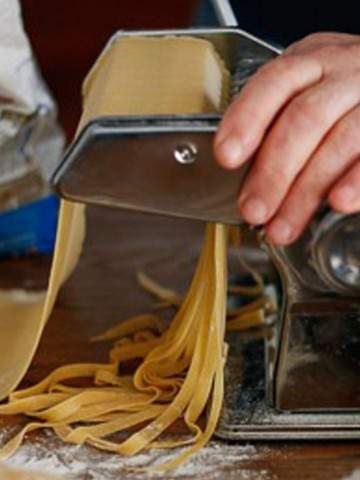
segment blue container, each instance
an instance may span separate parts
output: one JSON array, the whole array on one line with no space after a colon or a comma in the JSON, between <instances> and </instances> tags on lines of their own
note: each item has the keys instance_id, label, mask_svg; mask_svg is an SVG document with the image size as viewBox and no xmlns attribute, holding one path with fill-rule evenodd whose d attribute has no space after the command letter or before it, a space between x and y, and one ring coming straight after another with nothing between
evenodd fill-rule
<instances>
[{"instance_id":1,"label":"blue container","mask_svg":"<svg viewBox=\"0 0 360 480\"><path fill-rule=\"evenodd\" d=\"M11 256L20 256L32 253L45 254L52 254L55 243L59 204L59 200L54 194L49 195L33 202L16 209L7 211L0 215L0 257Z\"/></svg>"}]
</instances>

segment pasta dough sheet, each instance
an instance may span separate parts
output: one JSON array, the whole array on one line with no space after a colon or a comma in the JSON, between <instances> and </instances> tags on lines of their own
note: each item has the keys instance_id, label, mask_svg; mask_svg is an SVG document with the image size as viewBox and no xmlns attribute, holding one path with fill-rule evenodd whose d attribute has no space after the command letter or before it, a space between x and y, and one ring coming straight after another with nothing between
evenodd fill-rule
<instances>
[{"instance_id":1,"label":"pasta dough sheet","mask_svg":"<svg viewBox=\"0 0 360 480\"><path fill-rule=\"evenodd\" d=\"M55 250L47 292L42 295L35 295L11 291L0 292L0 348L2 353L0 357L0 399L7 397L12 390L14 390L25 374L30 364L40 339L42 331L54 305L59 288L72 272L79 258L85 232L84 207L66 202L62 202L60 212Z\"/></svg>"},{"instance_id":2,"label":"pasta dough sheet","mask_svg":"<svg viewBox=\"0 0 360 480\"><path fill-rule=\"evenodd\" d=\"M207 41L190 37L126 37L119 40L100 57L84 83L83 90L85 100L83 122L99 116L124 115L196 114L220 112L224 110L228 102L230 76L223 63L211 44Z\"/></svg>"}]
</instances>

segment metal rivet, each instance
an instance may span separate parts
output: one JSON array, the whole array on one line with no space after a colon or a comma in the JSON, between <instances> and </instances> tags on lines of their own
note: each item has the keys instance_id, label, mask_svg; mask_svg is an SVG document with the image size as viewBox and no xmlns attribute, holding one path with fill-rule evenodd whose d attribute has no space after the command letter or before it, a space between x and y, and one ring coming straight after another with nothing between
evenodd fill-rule
<instances>
[{"instance_id":1,"label":"metal rivet","mask_svg":"<svg viewBox=\"0 0 360 480\"><path fill-rule=\"evenodd\" d=\"M179 164L188 165L194 163L197 157L198 150L197 149L195 145L190 143L185 143L179 145L175 147L174 152L174 157Z\"/></svg>"}]
</instances>

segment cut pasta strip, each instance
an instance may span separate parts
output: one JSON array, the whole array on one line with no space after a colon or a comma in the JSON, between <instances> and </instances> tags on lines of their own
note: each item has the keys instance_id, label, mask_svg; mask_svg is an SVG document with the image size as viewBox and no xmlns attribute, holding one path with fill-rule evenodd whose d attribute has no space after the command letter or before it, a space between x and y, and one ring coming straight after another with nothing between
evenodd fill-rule
<instances>
[{"instance_id":1,"label":"cut pasta strip","mask_svg":"<svg viewBox=\"0 0 360 480\"><path fill-rule=\"evenodd\" d=\"M264 310L260 309L256 309L258 310L251 311L238 316L227 321L226 326L227 331L239 331L250 330L248 329L264 326L266 322Z\"/></svg>"},{"instance_id":2,"label":"cut pasta strip","mask_svg":"<svg viewBox=\"0 0 360 480\"><path fill-rule=\"evenodd\" d=\"M180 306L182 302L182 298L173 291L169 289L166 289L149 277L143 272L138 272L137 277L140 286L158 298L162 302L156 305L161 306Z\"/></svg>"},{"instance_id":3,"label":"cut pasta strip","mask_svg":"<svg viewBox=\"0 0 360 480\"><path fill-rule=\"evenodd\" d=\"M150 314L144 314L123 321L99 335L94 337L92 337L91 341L100 341L117 339L131 335L140 331L149 329L154 331L160 333L166 328L160 318L154 315Z\"/></svg>"}]
</instances>

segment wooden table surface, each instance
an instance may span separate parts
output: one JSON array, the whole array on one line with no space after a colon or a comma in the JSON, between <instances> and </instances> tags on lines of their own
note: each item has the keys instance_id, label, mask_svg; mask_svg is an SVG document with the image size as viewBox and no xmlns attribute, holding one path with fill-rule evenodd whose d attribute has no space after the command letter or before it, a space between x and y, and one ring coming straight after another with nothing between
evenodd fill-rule
<instances>
[{"instance_id":1,"label":"wooden table surface","mask_svg":"<svg viewBox=\"0 0 360 480\"><path fill-rule=\"evenodd\" d=\"M203 229L202 225L185 221L95 208L88 211L88 233L84 252L76 272L61 292L54 311L47 325L35 358L23 384L27 385L39 380L56 367L65 363L81 361L106 361L108 344L89 344L89 338L123 318L149 310L152 298L138 287L134 273L141 268L166 285L184 289L189 279L197 257ZM217 457L207 456L213 462L211 471L197 467L194 471L183 469L183 474L175 478L223 478L226 474L233 478L258 480L281 479L344 479L360 479L360 444L355 442L311 443L259 443L248 446L222 443L216 448ZM43 260L27 260L23 261L7 261L0 264L0 284L7 287L20 282L32 288L43 286L46 278L47 262ZM59 442L45 441L42 433L36 433L27 439L26 445L40 443L44 455L49 451L62 448ZM134 474L119 473L112 477L103 475L100 466L96 473L82 473L75 477L83 479L135 478ZM24 420L18 418L2 418L0 432L12 430ZM76 453L82 458L96 458L97 452L87 447L82 447ZM82 448L88 448L88 457L81 456ZM172 478L169 473L162 478Z\"/></svg>"}]
</instances>

